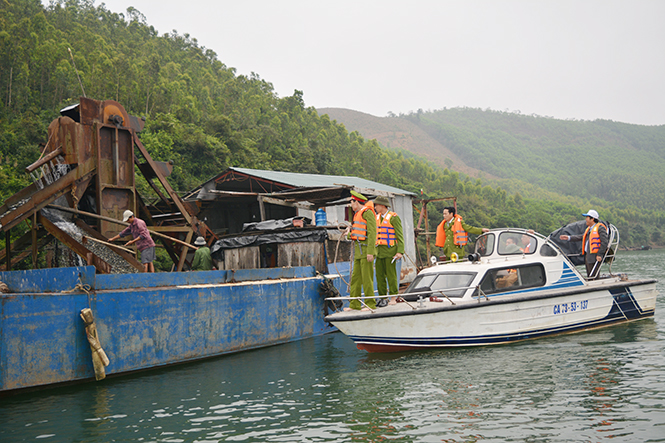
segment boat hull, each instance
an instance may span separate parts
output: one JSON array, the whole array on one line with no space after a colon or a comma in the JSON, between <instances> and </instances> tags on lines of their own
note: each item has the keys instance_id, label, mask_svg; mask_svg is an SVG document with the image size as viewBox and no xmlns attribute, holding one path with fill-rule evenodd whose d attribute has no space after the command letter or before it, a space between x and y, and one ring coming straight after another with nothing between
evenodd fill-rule
<instances>
[{"instance_id":1,"label":"boat hull","mask_svg":"<svg viewBox=\"0 0 665 443\"><path fill-rule=\"evenodd\" d=\"M560 292L549 291L536 295L493 297L489 300L473 301L463 304L440 306L428 300L416 309L400 306L390 311L355 316L351 315L334 320L332 315L328 319L355 342L358 348L371 352L393 352L417 349L491 345L502 344L556 334L572 332L650 317L654 315L657 292L655 280L592 286L583 289Z\"/></svg>"},{"instance_id":2,"label":"boat hull","mask_svg":"<svg viewBox=\"0 0 665 443\"><path fill-rule=\"evenodd\" d=\"M2 300L0 316L0 393L21 389L94 378L90 347L78 312L89 306L93 311L101 344L111 362L105 372L110 375L148 369L297 340L330 332L335 329L323 320L326 312L324 297L318 292L322 277L317 277L313 267L178 273L95 275L93 267L1 272L0 280L8 284L12 292L0 295Z\"/></svg>"}]
</instances>

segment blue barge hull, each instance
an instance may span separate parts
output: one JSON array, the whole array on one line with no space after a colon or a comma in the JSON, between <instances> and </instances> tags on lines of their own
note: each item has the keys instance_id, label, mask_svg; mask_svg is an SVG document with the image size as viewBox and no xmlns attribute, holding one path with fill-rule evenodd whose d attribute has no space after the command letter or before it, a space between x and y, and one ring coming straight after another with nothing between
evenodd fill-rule
<instances>
[{"instance_id":1,"label":"blue barge hull","mask_svg":"<svg viewBox=\"0 0 665 443\"><path fill-rule=\"evenodd\" d=\"M90 347L87 341L83 322L79 316L81 309L90 307L94 314L101 345L111 361L105 372L109 375L152 368L312 337L336 330L325 321L324 297L318 290L323 277L317 276L314 267L304 267L175 273L96 275L94 266L69 268L0 272L0 280L9 286L10 292L1 294L0 329L0 393L20 389L94 378ZM78 283L90 286L89 293L78 289L71 293ZM341 290L341 278L335 277L332 282Z\"/></svg>"}]
</instances>

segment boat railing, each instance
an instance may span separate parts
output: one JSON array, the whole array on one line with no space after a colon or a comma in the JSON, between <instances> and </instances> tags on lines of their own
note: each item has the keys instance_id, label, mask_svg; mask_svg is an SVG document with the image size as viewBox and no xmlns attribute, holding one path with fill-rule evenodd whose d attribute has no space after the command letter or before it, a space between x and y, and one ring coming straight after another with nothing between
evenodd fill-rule
<instances>
[{"instance_id":1,"label":"boat railing","mask_svg":"<svg viewBox=\"0 0 665 443\"><path fill-rule=\"evenodd\" d=\"M612 224L609 225L608 240L608 246L602 261L601 263L608 263L608 270L610 274L613 275L611 269L612 264L614 261L619 246L620 236L618 229Z\"/></svg>"},{"instance_id":2,"label":"boat railing","mask_svg":"<svg viewBox=\"0 0 665 443\"><path fill-rule=\"evenodd\" d=\"M477 294L472 294L472 298L476 296L479 303L481 301L481 297L484 297L488 302L489 300L489 298L488 297L481 288L479 284L476 288L478 292Z\"/></svg>"},{"instance_id":3,"label":"boat railing","mask_svg":"<svg viewBox=\"0 0 665 443\"><path fill-rule=\"evenodd\" d=\"M435 289L433 290L415 292L406 292L402 294L382 295L374 295L370 296L362 295L359 297L346 296L332 297L326 297L325 301L335 301L356 300L360 301L363 306L373 312L376 310L369 307L365 302L366 299L374 298L375 299L383 299L393 297L397 297L398 301L405 303L413 309L419 308L408 301L404 297L418 296L418 302L421 302L428 298L432 301L437 301L438 296L442 296L449 301L453 305L457 304L449 296L444 293L444 289ZM477 286L464 286L460 287L445 288L445 291L456 291L472 289L477 289L488 300L489 300L482 290ZM451 297L454 298L463 298L461 297Z\"/></svg>"}]
</instances>

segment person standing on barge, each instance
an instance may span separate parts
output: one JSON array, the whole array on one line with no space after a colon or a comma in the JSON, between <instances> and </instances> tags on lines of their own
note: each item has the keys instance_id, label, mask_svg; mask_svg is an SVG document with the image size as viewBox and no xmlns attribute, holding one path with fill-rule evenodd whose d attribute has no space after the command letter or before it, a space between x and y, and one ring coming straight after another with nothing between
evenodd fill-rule
<instances>
[{"instance_id":1,"label":"person standing on barge","mask_svg":"<svg viewBox=\"0 0 665 443\"><path fill-rule=\"evenodd\" d=\"M398 215L394 212L387 210L390 206L390 202L387 197L379 196L374 201L374 206L376 210L377 236L376 242L377 252L377 257L375 263L377 286L378 295L383 296L389 294L392 296L389 301L385 298L380 298L377 303L379 307L396 304L396 296L398 293L397 272L396 274L397 261L403 257L404 251L404 239L401 221Z\"/></svg>"},{"instance_id":2,"label":"person standing on barge","mask_svg":"<svg viewBox=\"0 0 665 443\"><path fill-rule=\"evenodd\" d=\"M191 266L191 271L208 271L213 269L213 260L211 256L211 252L203 236L198 236L195 241L194 245L198 247L194 255Z\"/></svg>"},{"instance_id":3,"label":"person standing on barge","mask_svg":"<svg viewBox=\"0 0 665 443\"><path fill-rule=\"evenodd\" d=\"M350 307L345 310L376 309L376 301L373 297L374 293L373 281L374 277L374 268L373 263L376 252L376 216L372 209L366 206L367 197L355 191L351 191L350 207L354 212L353 222L350 230L349 237L354 243L354 260L349 291L352 298L350 302ZM359 299L362 293L367 297L363 300L368 307L363 307Z\"/></svg>"},{"instance_id":4,"label":"person standing on barge","mask_svg":"<svg viewBox=\"0 0 665 443\"><path fill-rule=\"evenodd\" d=\"M153 262L155 258L155 244L150 234L144 221L135 217L132 211L126 210L123 214L123 222L128 222L131 224L117 235L107 241L112 242L131 233L134 238L126 243L125 246L129 246L137 242L137 248L141 254L141 262L144 267L144 272L155 272Z\"/></svg>"}]
</instances>

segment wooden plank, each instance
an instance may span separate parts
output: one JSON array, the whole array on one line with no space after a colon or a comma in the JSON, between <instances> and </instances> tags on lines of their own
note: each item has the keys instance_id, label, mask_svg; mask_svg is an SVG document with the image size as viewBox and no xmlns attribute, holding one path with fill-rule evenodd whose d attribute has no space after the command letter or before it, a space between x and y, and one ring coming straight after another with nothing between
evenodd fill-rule
<instances>
[{"instance_id":1,"label":"wooden plank","mask_svg":"<svg viewBox=\"0 0 665 443\"><path fill-rule=\"evenodd\" d=\"M296 242L288 243L278 244L277 251L277 267L283 267L314 266L316 270L322 273L327 273L327 268L324 256L324 244L316 242Z\"/></svg>"},{"instance_id":2,"label":"wooden plank","mask_svg":"<svg viewBox=\"0 0 665 443\"><path fill-rule=\"evenodd\" d=\"M151 231L160 232L179 232L177 233L184 232L188 232L192 231L192 228L188 227L180 226L151 226L150 229Z\"/></svg>"},{"instance_id":3,"label":"wooden plank","mask_svg":"<svg viewBox=\"0 0 665 443\"><path fill-rule=\"evenodd\" d=\"M178 272L182 271L187 255L188 249L185 245L181 251L177 269ZM193 235L193 231L190 230L187 234L186 238L185 243L190 243Z\"/></svg>"},{"instance_id":4,"label":"wooden plank","mask_svg":"<svg viewBox=\"0 0 665 443\"><path fill-rule=\"evenodd\" d=\"M289 202L276 198L263 196L263 202L283 206L299 208L314 211L318 208L314 205L296 202Z\"/></svg>"},{"instance_id":5,"label":"wooden plank","mask_svg":"<svg viewBox=\"0 0 665 443\"><path fill-rule=\"evenodd\" d=\"M224 253L224 269L228 270L249 269L253 269L260 268L260 250L258 246L249 247L225 250Z\"/></svg>"}]
</instances>

